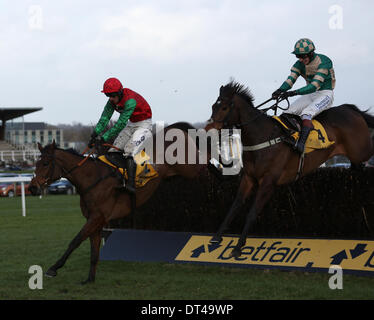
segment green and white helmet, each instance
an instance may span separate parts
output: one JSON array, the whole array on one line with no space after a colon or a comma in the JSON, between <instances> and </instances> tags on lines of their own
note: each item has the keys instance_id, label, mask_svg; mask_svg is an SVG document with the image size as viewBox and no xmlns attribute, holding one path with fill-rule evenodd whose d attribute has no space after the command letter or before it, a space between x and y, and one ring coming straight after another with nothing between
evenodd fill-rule
<instances>
[{"instance_id":1,"label":"green and white helmet","mask_svg":"<svg viewBox=\"0 0 374 320\"><path fill-rule=\"evenodd\" d=\"M294 47L294 51L291 53L296 55L299 54L308 54L315 50L315 48L314 44L310 39L306 38L301 38L303 39L298 40L295 45Z\"/></svg>"}]
</instances>

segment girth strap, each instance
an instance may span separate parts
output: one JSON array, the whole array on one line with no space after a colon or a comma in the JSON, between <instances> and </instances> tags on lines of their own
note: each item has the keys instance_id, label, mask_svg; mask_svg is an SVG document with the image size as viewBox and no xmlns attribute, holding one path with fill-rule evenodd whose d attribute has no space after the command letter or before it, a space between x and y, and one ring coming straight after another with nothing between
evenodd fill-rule
<instances>
[{"instance_id":1,"label":"girth strap","mask_svg":"<svg viewBox=\"0 0 374 320\"><path fill-rule=\"evenodd\" d=\"M243 151L254 151L263 149L279 143L283 141L282 137L278 137L276 138L263 143L251 146L243 146Z\"/></svg>"}]
</instances>

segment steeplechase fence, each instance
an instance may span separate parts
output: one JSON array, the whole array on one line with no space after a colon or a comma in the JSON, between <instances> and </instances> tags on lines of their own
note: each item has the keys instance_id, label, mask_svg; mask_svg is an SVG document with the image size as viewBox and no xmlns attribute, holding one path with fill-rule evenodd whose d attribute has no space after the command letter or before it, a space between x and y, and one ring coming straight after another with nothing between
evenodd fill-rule
<instances>
[{"instance_id":1,"label":"steeplechase fence","mask_svg":"<svg viewBox=\"0 0 374 320\"><path fill-rule=\"evenodd\" d=\"M259 217L250 235L259 236L294 236L338 238L374 238L374 168L363 168L359 170L323 167L298 181L287 185L278 187L272 198ZM108 228L138 229L147 230L212 233L216 232L234 200L239 183L240 177L234 176L226 181L220 181L209 173L205 172L196 180L189 180L179 177L173 177L163 183L149 201L139 208L134 216L109 222ZM233 221L227 232L231 234L240 234L251 202L249 200L246 207Z\"/></svg>"}]
</instances>

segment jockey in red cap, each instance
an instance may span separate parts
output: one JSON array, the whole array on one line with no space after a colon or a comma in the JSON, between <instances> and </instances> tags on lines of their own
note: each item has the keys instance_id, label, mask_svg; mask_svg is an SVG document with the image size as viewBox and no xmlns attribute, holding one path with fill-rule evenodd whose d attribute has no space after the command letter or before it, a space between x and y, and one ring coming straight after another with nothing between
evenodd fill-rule
<instances>
[{"instance_id":1,"label":"jockey in red cap","mask_svg":"<svg viewBox=\"0 0 374 320\"><path fill-rule=\"evenodd\" d=\"M109 98L105 106L101 116L91 136L88 146L92 147L97 141L102 144L115 137L113 145L119 149L123 150L123 154L112 148L108 150L108 158L117 166L126 168L128 175L128 180L125 187L128 192L134 194L135 192L135 184L136 164L134 160L134 156L140 149L141 144L148 137L152 135L152 112L150 107L146 100L140 95L134 91L123 87L122 83L116 78L110 78L105 81L102 92ZM114 111L121 113L118 120L113 127L102 134L113 115ZM96 138L101 134L103 135L98 139Z\"/></svg>"}]
</instances>

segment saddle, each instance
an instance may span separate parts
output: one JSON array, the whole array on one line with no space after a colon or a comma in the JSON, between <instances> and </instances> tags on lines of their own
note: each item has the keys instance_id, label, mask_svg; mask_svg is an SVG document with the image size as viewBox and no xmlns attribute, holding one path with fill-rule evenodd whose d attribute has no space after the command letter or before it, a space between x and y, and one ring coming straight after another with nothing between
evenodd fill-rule
<instances>
[{"instance_id":1,"label":"saddle","mask_svg":"<svg viewBox=\"0 0 374 320\"><path fill-rule=\"evenodd\" d=\"M136 171L135 184L137 189L144 186L151 180L157 177L158 175L157 171L155 170L150 162L150 157L146 154L144 150L135 155L134 159L137 165ZM104 154L98 157L99 160L116 169L127 179L127 174L126 170L115 165L108 160Z\"/></svg>"},{"instance_id":2,"label":"saddle","mask_svg":"<svg viewBox=\"0 0 374 320\"><path fill-rule=\"evenodd\" d=\"M322 125L319 121L313 119L312 122L314 129L310 132L309 136L305 145L305 153L309 153L315 150L320 149L326 149L336 142L334 141L330 141L327 135L326 131ZM283 113L280 117L274 116L273 115L273 119L277 121L285 132L287 138L284 140L293 146L294 146L299 137L302 125L300 117L288 114Z\"/></svg>"}]
</instances>

